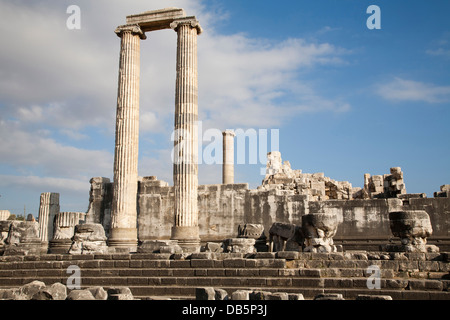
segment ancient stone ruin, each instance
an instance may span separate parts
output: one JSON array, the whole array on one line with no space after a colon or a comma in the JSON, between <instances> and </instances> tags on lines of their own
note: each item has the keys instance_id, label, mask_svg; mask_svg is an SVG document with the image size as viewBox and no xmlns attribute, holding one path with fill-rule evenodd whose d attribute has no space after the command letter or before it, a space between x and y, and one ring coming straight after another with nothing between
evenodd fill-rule
<instances>
[{"instance_id":1,"label":"ancient stone ruin","mask_svg":"<svg viewBox=\"0 0 450 320\"><path fill-rule=\"evenodd\" d=\"M450 239L448 233L450 225L450 185L443 185L433 198L427 198L425 194L407 194L406 179L400 167L392 167L388 174L365 174L362 178L363 187L354 187L348 181L337 181L320 173L304 173L299 169L293 169L290 162L282 160L281 152L274 150L268 153L266 173L259 187L250 190L248 183L236 183L234 173L234 130L223 130L223 160L222 181L211 185L198 185L198 125L197 37L203 31L196 17L187 15L183 9L167 8L128 16L125 23L114 30L121 42L117 104L115 151L112 182L108 177L93 177L90 181L89 206L86 212L60 212L60 198L58 193L41 193L38 221L31 217L25 221L8 220L11 214L6 210L0 210L0 299L47 299L51 300L134 299L278 300L409 299L450 299ZM138 177L140 41L147 39L146 33L172 28L177 34L177 47L175 97L173 186L153 175ZM68 288L71 270L80 270L82 280L79 288Z\"/></svg>"},{"instance_id":2,"label":"ancient stone ruin","mask_svg":"<svg viewBox=\"0 0 450 320\"><path fill-rule=\"evenodd\" d=\"M435 245L426 245L427 238L431 236L433 230L429 216L425 210L410 210L409 211L391 212L389 213L390 225L393 235L401 239L401 245L388 245L385 250L389 251L416 252L439 252L439 248Z\"/></svg>"},{"instance_id":3,"label":"ancient stone ruin","mask_svg":"<svg viewBox=\"0 0 450 320\"><path fill-rule=\"evenodd\" d=\"M333 238L337 231L338 223L336 215L329 213L318 212L305 215L302 218L302 227L305 240L304 251L307 252L337 252L337 248L333 243Z\"/></svg>"}]
</instances>

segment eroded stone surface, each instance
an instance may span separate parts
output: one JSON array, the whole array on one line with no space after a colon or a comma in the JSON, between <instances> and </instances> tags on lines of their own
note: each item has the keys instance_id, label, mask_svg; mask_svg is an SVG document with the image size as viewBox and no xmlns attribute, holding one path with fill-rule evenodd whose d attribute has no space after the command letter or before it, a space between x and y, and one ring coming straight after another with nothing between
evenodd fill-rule
<instances>
[{"instance_id":1,"label":"eroded stone surface","mask_svg":"<svg viewBox=\"0 0 450 320\"><path fill-rule=\"evenodd\" d=\"M22 255L43 254L47 252L47 244L42 242L39 236L39 223L35 221L11 221L7 237L4 241L5 244L4 249L4 255ZM7 223L3 226L6 227Z\"/></svg>"},{"instance_id":2,"label":"eroded stone surface","mask_svg":"<svg viewBox=\"0 0 450 320\"><path fill-rule=\"evenodd\" d=\"M269 246L271 252L284 251L301 251L301 247L303 242L303 235L301 227L294 224L288 224L286 223L274 222L269 231Z\"/></svg>"},{"instance_id":3,"label":"eroded stone surface","mask_svg":"<svg viewBox=\"0 0 450 320\"><path fill-rule=\"evenodd\" d=\"M302 229L305 240L304 249L305 252L337 252L337 249L333 241L333 236L337 233L338 223L336 214L319 212L302 216Z\"/></svg>"},{"instance_id":4,"label":"eroded stone surface","mask_svg":"<svg viewBox=\"0 0 450 320\"><path fill-rule=\"evenodd\" d=\"M69 251L70 254L86 254L101 253L105 253L109 250L106 244L106 238L102 224L80 224L75 227L75 232L72 245Z\"/></svg>"},{"instance_id":5,"label":"eroded stone surface","mask_svg":"<svg viewBox=\"0 0 450 320\"><path fill-rule=\"evenodd\" d=\"M385 248L389 251L420 252L438 252L439 248L433 245L427 245L427 238L430 237L433 231L429 216L426 211L420 210L409 210L407 211L398 211L389 213L390 227L393 235L401 239L401 245L389 245Z\"/></svg>"},{"instance_id":6,"label":"eroded stone surface","mask_svg":"<svg viewBox=\"0 0 450 320\"><path fill-rule=\"evenodd\" d=\"M231 239L226 239L224 242L224 252L235 253L254 253L256 252L255 243L255 239L243 238L229 238Z\"/></svg>"}]
</instances>

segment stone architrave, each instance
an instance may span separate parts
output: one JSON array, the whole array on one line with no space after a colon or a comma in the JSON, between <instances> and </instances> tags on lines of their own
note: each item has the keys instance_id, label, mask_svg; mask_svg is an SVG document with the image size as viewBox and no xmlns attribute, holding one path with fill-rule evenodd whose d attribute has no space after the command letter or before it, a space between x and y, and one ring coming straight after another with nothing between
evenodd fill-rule
<instances>
[{"instance_id":1,"label":"stone architrave","mask_svg":"<svg viewBox=\"0 0 450 320\"><path fill-rule=\"evenodd\" d=\"M233 130L226 130L222 133L223 135L223 167L222 173L223 179L222 184L234 184L234 140L235 134Z\"/></svg>"},{"instance_id":2,"label":"stone architrave","mask_svg":"<svg viewBox=\"0 0 450 320\"><path fill-rule=\"evenodd\" d=\"M120 61L118 87L114 167L114 185L110 234L109 243L111 247L125 248L132 252L137 250L137 200L138 166L139 124L139 91L140 69L140 40L147 38L138 25L119 26L114 32L121 38Z\"/></svg>"},{"instance_id":3,"label":"stone architrave","mask_svg":"<svg viewBox=\"0 0 450 320\"><path fill-rule=\"evenodd\" d=\"M187 252L200 251L200 242L198 220L197 191L198 185L198 87L197 64L197 36L203 31L195 17L187 17L173 21L170 25L177 33L177 53L175 111L174 146L173 172L175 201L174 208L174 225L172 229L171 240L179 240L179 245Z\"/></svg>"},{"instance_id":4,"label":"stone architrave","mask_svg":"<svg viewBox=\"0 0 450 320\"><path fill-rule=\"evenodd\" d=\"M39 236L42 241L46 242L50 241L53 237L53 224L55 216L59 213L60 209L59 200L59 193L54 193L49 192L45 193L42 193L40 197L40 203L38 221L39 219Z\"/></svg>"}]
</instances>

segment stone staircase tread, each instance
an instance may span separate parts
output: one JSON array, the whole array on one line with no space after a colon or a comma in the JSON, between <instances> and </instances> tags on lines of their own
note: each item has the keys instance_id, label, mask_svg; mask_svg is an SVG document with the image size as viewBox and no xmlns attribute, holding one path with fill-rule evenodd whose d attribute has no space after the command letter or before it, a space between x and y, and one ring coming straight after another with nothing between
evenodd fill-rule
<instances>
[{"instance_id":1,"label":"stone staircase tread","mask_svg":"<svg viewBox=\"0 0 450 320\"><path fill-rule=\"evenodd\" d=\"M83 276L82 283L89 286L102 285L141 286L170 286L174 287L207 286L217 287L224 286L235 286L276 288L280 287L301 288L329 288L352 289L363 289L367 288L367 277L355 278L328 278L306 277L255 277L251 278L241 277L193 277L171 276L101 276L97 277ZM444 291L445 289L441 280L411 279L381 279L380 284L383 289L390 289L403 290L411 285L421 288L426 288L431 291ZM13 285L19 286L35 280L39 280L49 284L57 282L65 283L68 277L48 276L26 278L22 277L12 277L5 279L0 279L0 287L9 287Z\"/></svg>"}]
</instances>

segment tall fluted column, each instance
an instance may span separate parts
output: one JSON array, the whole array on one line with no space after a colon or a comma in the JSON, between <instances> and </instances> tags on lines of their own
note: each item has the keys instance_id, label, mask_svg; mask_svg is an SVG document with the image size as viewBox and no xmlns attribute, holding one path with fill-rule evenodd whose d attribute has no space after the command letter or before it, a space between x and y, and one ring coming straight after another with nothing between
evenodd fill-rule
<instances>
[{"instance_id":1,"label":"tall fluted column","mask_svg":"<svg viewBox=\"0 0 450 320\"><path fill-rule=\"evenodd\" d=\"M223 135L223 171L223 179L222 184L234 184L234 140L235 134L233 130L227 130L222 133Z\"/></svg>"},{"instance_id":2,"label":"tall fluted column","mask_svg":"<svg viewBox=\"0 0 450 320\"><path fill-rule=\"evenodd\" d=\"M175 219L171 237L172 241L176 239L184 251L198 251L200 247L197 198L198 186L198 85L197 62L197 35L201 33L201 28L194 16L173 21L170 26L177 32L177 53L175 109L174 162L173 171L175 202L174 213Z\"/></svg>"},{"instance_id":3,"label":"tall fluted column","mask_svg":"<svg viewBox=\"0 0 450 320\"><path fill-rule=\"evenodd\" d=\"M54 193L49 192L45 193L42 193L40 197L40 203L38 221L39 219L39 234L41 241L46 242L50 241L52 239L54 230L53 229L53 224L55 216L59 213L60 208L59 203L59 193Z\"/></svg>"},{"instance_id":4,"label":"tall fluted column","mask_svg":"<svg viewBox=\"0 0 450 320\"><path fill-rule=\"evenodd\" d=\"M138 168L139 122L139 91L140 69L140 40L147 38L138 25L127 25L118 27L115 32L121 39L120 62L119 70L115 146L114 171L114 185L110 234L109 243L111 247L127 248L131 251L136 251L137 247L137 190Z\"/></svg>"}]
</instances>

